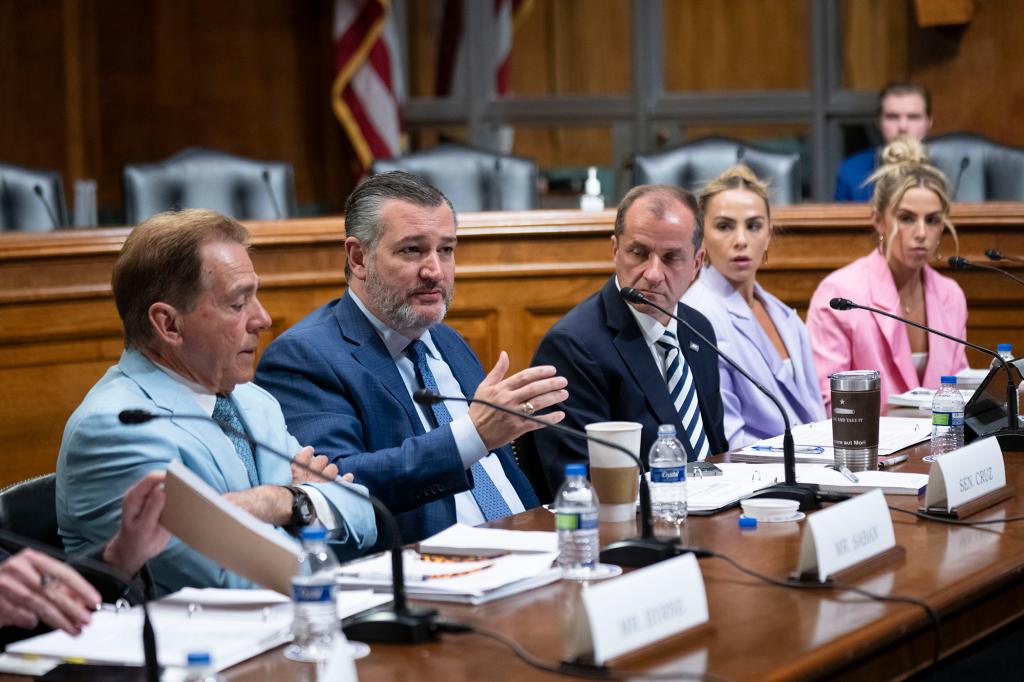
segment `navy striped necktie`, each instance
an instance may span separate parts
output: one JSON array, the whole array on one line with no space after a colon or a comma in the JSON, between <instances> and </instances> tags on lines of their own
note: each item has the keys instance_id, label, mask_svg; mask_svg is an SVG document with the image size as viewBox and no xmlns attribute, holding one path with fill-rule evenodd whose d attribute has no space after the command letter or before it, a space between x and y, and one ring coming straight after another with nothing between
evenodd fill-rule
<instances>
[{"instance_id":1,"label":"navy striped necktie","mask_svg":"<svg viewBox=\"0 0 1024 682\"><path fill-rule=\"evenodd\" d=\"M664 352L665 374L669 392L693 452L699 461L703 461L710 453L700 411L696 389L690 369L682 353L675 335L667 329L657 344Z\"/></svg>"}]
</instances>

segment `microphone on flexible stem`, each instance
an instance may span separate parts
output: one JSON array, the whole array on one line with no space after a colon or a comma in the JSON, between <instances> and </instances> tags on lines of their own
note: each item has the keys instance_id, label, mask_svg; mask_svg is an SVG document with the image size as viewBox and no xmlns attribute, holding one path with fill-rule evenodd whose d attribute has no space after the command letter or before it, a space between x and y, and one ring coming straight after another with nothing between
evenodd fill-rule
<instances>
[{"instance_id":1,"label":"microphone on flexible stem","mask_svg":"<svg viewBox=\"0 0 1024 682\"><path fill-rule=\"evenodd\" d=\"M985 251L985 255L991 260L1008 260L1016 262L1024 262L1024 258L1018 257L1019 256L1006 255L995 249L990 248Z\"/></svg>"},{"instance_id":2,"label":"microphone on flexible stem","mask_svg":"<svg viewBox=\"0 0 1024 682\"><path fill-rule=\"evenodd\" d=\"M503 210L503 196L502 177L503 167L501 158L496 158L494 162L494 176L492 193L493 199L493 204L490 210Z\"/></svg>"},{"instance_id":3,"label":"microphone on flexible stem","mask_svg":"<svg viewBox=\"0 0 1024 682\"><path fill-rule=\"evenodd\" d=\"M964 173L970 164L970 160L968 156L963 156L960 162L957 174L953 187L952 198L955 202L957 198L960 184Z\"/></svg>"},{"instance_id":4,"label":"microphone on flexible stem","mask_svg":"<svg viewBox=\"0 0 1024 682\"><path fill-rule=\"evenodd\" d=\"M845 298L832 298L829 304L831 308L839 311L859 309L882 315L971 348L994 358L999 362L1007 377L1007 426L991 434L997 438L1003 450L1020 451L1024 450L1024 433L1020 429L1018 421L1018 411L1017 392L1009 365L1005 359L993 350L983 347L877 308L858 304Z\"/></svg>"},{"instance_id":5,"label":"microphone on flexible stem","mask_svg":"<svg viewBox=\"0 0 1024 682\"><path fill-rule=\"evenodd\" d=\"M271 183L270 173L268 169L263 169L261 175L262 180L267 193L270 199L276 216L278 220L284 219L284 216Z\"/></svg>"},{"instance_id":6,"label":"microphone on flexible stem","mask_svg":"<svg viewBox=\"0 0 1024 682\"><path fill-rule=\"evenodd\" d=\"M33 191L44 207L54 229L58 229L60 225L55 213L45 197L42 185L36 183L33 187Z\"/></svg>"},{"instance_id":7,"label":"microphone on flexible stem","mask_svg":"<svg viewBox=\"0 0 1024 682\"><path fill-rule=\"evenodd\" d=\"M86 556L76 556L69 562L64 552L45 544L0 528L0 544L21 549L32 549L62 562L69 563L108 579L120 586L124 595L141 606L143 614L142 640L143 644L145 679L149 682L159 682L161 671L158 660L155 633L148 609L146 597L131 578L114 567Z\"/></svg>"},{"instance_id":8,"label":"microphone on flexible stem","mask_svg":"<svg viewBox=\"0 0 1024 682\"><path fill-rule=\"evenodd\" d=\"M376 497L334 480L330 482L347 493L368 501L385 521L391 534L392 580L393 606L357 616L343 628L347 636L356 641L413 644L437 639L439 633L436 621L437 610L408 606L405 589L401 538L396 519L389 509ZM144 410L130 409L119 412L118 418L124 424L140 424L156 419L191 420L215 423L227 434L245 439L255 452L259 448L315 474L319 473L306 466L297 465L292 456L257 441L246 432L235 429L228 424L207 415L155 414Z\"/></svg>"},{"instance_id":9,"label":"microphone on flexible stem","mask_svg":"<svg viewBox=\"0 0 1024 682\"><path fill-rule=\"evenodd\" d=\"M820 505L817 497L818 485L796 483L795 466L795 447L788 413L774 394L756 380L734 360L726 354L684 319L652 302L639 291L631 287L623 287L620 291L620 295L625 301L651 307L674 319L695 335L771 400L782 415L785 427L783 435L783 455L785 483L770 486L755 493L752 497L782 498L799 502L799 510L818 509Z\"/></svg>"},{"instance_id":10,"label":"microphone on flexible stem","mask_svg":"<svg viewBox=\"0 0 1024 682\"><path fill-rule=\"evenodd\" d=\"M949 265L955 269L975 269L986 270L1000 274L1014 281L1019 284L1024 285L1024 280L1001 268L985 264L972 262L965 258L958 256L953 256L948 259Z\"/></svg>"},{"instance_id":11,"label":"microphone on flexible stem","mask_svg":"<svg viewBox=\"0 0 1024 682\"><path fill-rule=\"evenodd\" d=\"M673 540L654 537L651 514L649 485L645 474L646 468L641 460L626 448L613 442L561 424L552 424L538 418L486 400L459 396L443 396L428 390L416 390L413 395L414 402L425 405L448 401L474 403L539 424L545 427L599 444L625 454L636 463L641 473L639 494L640 502L641 536L615 542L601 550L600 561L621 566L642 567L688 552Z\"/></svg>"}]
</instances>

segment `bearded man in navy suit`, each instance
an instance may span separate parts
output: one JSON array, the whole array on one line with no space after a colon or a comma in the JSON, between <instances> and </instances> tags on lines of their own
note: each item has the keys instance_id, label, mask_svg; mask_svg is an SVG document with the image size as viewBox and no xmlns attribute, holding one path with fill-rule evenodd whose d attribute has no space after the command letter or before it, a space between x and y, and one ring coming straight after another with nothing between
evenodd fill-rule
<instances>
[{"instance_id":1,"label":"bearded man in navy suit","mask_svg":"<svg viewBox=\"0 0 1024 682\"><path fill-rule=\"evenodd\" d=\"M528 480L518 467L508 443L538 425L488 408L457 401L422 406L411 399L416 390L484 399L531 414L566 399L565 382L550 366L533 367L505 378L509 361L504 351L488 375L462 336L442 323L454 292L456 220L451 204L441 192L417 176L397 171L368 178L347 199L345 218L348 292L319 308L274 341L261 358L255 381L272 393L281 404L290 430L363 484L397 515L404 542L415 542L458 522L475 525L536 506L539 502ZM551 424L561 420L564 415L556 410L540 417Z\"/></svg>"},{"instance_id":2,"label":"bearded man in navy suit","mask_svg":"<svg viewBox=\"0 0 1024 682\"><path fill-rule=\"evenodd\" d=\"M679 315L713 343L716 337L708 320L697 310L678 302L699 271L704 257L702 216L694 196L678 187L645 184L632 189L619 204L612 240L615 273L600 290L573 308L543 337L532 364L553 365L569 381L570 397L563 405L566 425L582 430L587 424L604 421L629 421L642 423L640 455L645 461L660 424L673 424L691 462L727 450L719 385L718 359L714 351L682 325L650 306L627 304L618 293L624 287L636 288L650 301ZM546 429L530 435L552 492L562 482L565 463L588 461L586 441Z\"/></svg>"}]
</instances>

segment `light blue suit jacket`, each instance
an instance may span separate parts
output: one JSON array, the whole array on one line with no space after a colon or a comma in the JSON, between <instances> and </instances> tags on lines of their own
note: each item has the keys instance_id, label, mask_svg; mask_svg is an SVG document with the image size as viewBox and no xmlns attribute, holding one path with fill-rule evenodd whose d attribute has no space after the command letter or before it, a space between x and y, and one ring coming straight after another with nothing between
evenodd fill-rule
<instances>
[{"instance_id":1,"label":"light blue suit jacket","mask_svg":"<svg viewBox=\"0 0 1024 682\"><path fill-rule=\"evenodd\" d=\"M794 310L756 284L756 295L761 299L787 350L791 361L791 372L785 369L783 360L741 294L713 267L707 266L683 296L683 302L701 311L712 324L720 349L731 357L778 398L786 409L793 426L826 419L807 329ZM784 420L773 402L725 361L719 361L725 435L731 447L736 448L784 433Z\"/></svg>"},{"instance_id":2,"label":"light blue suit jacket","mask_svg":"<svg viewBox=\"0 0 1024 682\"><path fill-rule=\"evenodd\" d=\"M68 552L81 552L108 540L118 530L123 492L150 471L165 470L170 461L179 460L220 493L250 489L247 473L231 442L214 422L178 419L174 415L195 415L203 413L191 392L137 351L125 350L121 358L89 392L66 424L57 464L57 514L60 533ZM164 551L148 563L157 596L186 587L252 587L249 583L173 538ZM264 390L250 383L237 385L231 395L253 440L292 455L301 447L288 431L278 402ZM376 541L375 519L370 503L331 484L315 484L343 521L334 548L342 559L355 557ZM261 484L289 485L292 480L289 462L259 447L254 455ZM137 425L122 425L117 418L120 410L136 408L171 417ZM364 493L363 486L351 486Z\"/></svg>"}]
</instances>

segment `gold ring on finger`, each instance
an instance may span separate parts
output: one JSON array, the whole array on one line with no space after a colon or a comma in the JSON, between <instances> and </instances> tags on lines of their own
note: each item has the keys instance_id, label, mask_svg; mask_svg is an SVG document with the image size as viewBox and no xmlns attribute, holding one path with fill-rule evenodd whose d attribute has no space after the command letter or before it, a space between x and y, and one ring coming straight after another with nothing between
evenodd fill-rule
<instances>
[{"instance_id":1,"label":"gold ring on finger","mask_svg":"<svg viewBox=\"0 0 1024 682\"><path fill-rule=\"evenodd\" d=\"M533 415L536 410L535 406L529 401L525 401L521 406L521 412L526 415L529 416Z\"/></svg>"}]
</instances>

